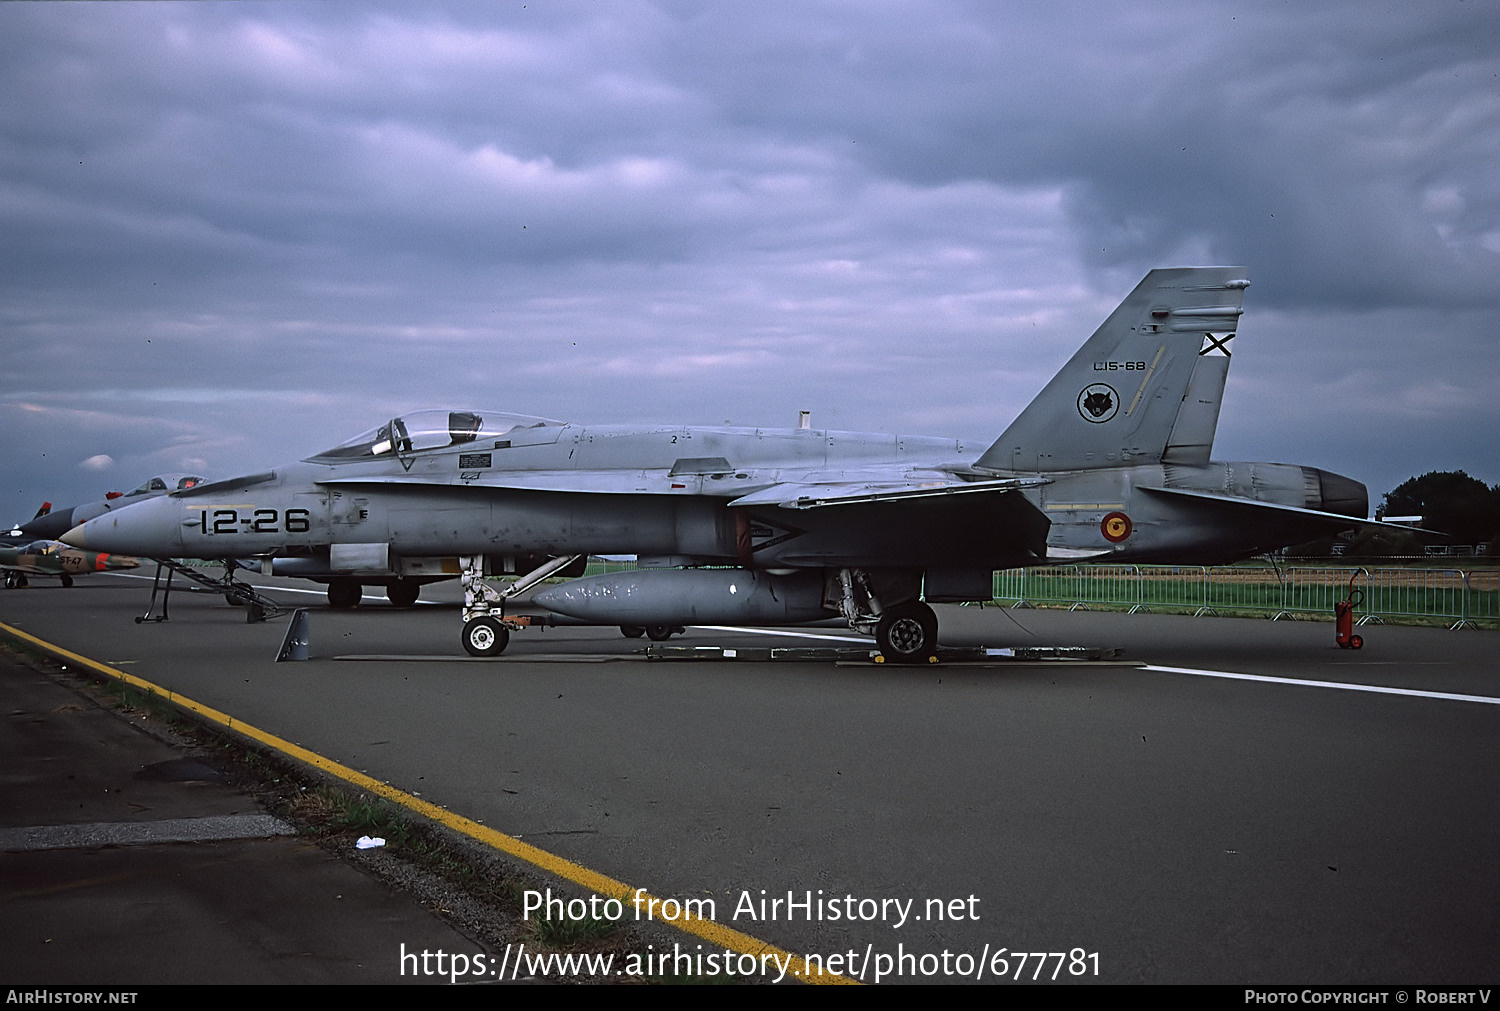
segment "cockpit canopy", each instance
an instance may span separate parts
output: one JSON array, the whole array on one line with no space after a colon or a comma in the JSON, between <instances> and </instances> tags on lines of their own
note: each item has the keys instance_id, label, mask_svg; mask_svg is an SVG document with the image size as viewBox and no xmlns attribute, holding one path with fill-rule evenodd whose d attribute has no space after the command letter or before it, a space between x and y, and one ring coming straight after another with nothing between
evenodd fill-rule
<instances>
[{"instance_id":1,"label":"cockpit canopy","mask_svg":"<svg viewBox=\"0 0 1500 1011\"><path fill-rule=\"evenodd\" d=\"M152 476L136 488L125 494L127 498L160 491L183 490L205 483L206 479L200 476L174 473Z\"/></svg>"},{"instance_id":2,"label":"cockpit canopy","mask_svg":"<svg viewBox=\"0 0 1500 1011\"><path fill-rule=\"evenodd\" d=\"M460 446L482 439L495 439L515 430L564 425L561 421L502 412L473 411L423 410L402 416L309 458L308 462L346 462Z\"/></svg>"}]
</instances>

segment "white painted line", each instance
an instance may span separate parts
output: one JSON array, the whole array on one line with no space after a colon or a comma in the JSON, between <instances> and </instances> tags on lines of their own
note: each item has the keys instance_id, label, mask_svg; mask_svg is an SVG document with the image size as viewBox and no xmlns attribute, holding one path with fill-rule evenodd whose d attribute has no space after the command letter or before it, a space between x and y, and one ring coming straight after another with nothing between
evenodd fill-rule
<instances>
[{"instance_id":1,"label":"white painted line","mask_svg":"<svg viewBox=\"0 0 1500 1011\"><path fill-rule=\"evenodd\" d=\"M836 635L805 633L776 629L764 629L730 626L689 626L706 630L791 637L844 642L854 646L871 645L874 640L866 638L858 638L848 635Z\"/></svg>"},{"instance_id":2,"label":"white painted line","mask_svg":"<svg viewBox=\"0 0 1500 1011\"><path fill-rule=\"evenodd\" d=\"M1290 678L1152 665L1147 664L1139 669L1150 671L1183 674L1229 679L1266 682L1374 693L1500 705L1500 698L1481 696L1349 683L1295 679Z\"/></svg>"},{"instance_id":3,"label":"white painted line","mask_svg":"<svg viewBox=\"0 0 1500 1011\"><path fill-rule=\"evenodd\" d=\"M311 594L315 597L326 597L330 593L325 589L303 589L298 586L262 586L257 583L246 583L246 585L254 586L256 592L266 592L266 594ZM379 597L373 597L378 601L384 594Z\"/></svg>"},{"instance_id":4,"label":"white painted line","mask_svg":"<svg viewBox=\"0 0 1500 1011\"><path fill-rule=\"evenodd\" d=\"M319 589L308 589L280 586L268 586L246 583L246 585L259 592L278 593L310 594L317 596L325 596L327 591ZM183 583L175 583L174 588L187 590L186 592L216 595L217 591L206 590L200 586ZM156 577L129 573L113 572L104 574L120 578L144 580L150 581Z\"/></svg>"},{"instance_id":5,"label":"white painted line","mask_svg":"<svg viewBox=\"0 0 1500 1011\"><path fill-rule=\"evenodd\" d=\"M258 839L281 835L296 835L298 830L271 815L229 815L119 823L92 823L0 829L0 849L10 852L207 841Z\"/></svg>"}]
</instances>

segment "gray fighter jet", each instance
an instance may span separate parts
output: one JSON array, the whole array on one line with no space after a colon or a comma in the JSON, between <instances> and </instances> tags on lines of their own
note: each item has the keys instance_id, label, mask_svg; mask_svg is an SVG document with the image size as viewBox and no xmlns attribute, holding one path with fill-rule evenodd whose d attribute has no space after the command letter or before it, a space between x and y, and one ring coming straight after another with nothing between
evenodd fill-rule
<instances>
[{"instance_id":1,"label":"gray fighter jet","mask_svg":"<svg viewBox=\"0 0 1500 1011\"><path fill-rule=\"evenodd\" d=\"M303 564L365 581L431 578L457 564L467 590L462 641L471 655L498 655L522 621L505 615L506 596L590 554L635 554L643 566L635 571L583 578L543 590L533 599L555 612L596 623L662 631L685 624L794 624L839 617L875 638L884 657L899 662L929 661L937 645L937 620L929 603L990 599L993 570L1065 560L1198 563L1225 562L1361 525L1368 511L1364 485L1312 467L1209 460L1246 281L1242 267L1154 269L992 445L897 435L790 429L590 426L488 411L433 411L405 415L288 467L180 491L88 522L63 537L70 545L156 557L276 557L272 571ZM523 574L503 595L483 582L486 574Z\"/></svg>"}]
</instances>

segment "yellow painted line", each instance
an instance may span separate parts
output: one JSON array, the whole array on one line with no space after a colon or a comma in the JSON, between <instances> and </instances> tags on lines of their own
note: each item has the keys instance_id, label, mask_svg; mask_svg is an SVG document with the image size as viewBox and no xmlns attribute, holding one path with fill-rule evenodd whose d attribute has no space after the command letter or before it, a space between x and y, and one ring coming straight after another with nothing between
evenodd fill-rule
<instances>
[{"instance_id":1,"label":"yellow painted line","mask_svg":"<svg viewBox=\"0 0 1500 1011\"><path fill-rule=\"evenodd\" d=\"M68 650L1 622L0 632L31 643L107 677L148 692L205 719L406 808L458 832L605 897L616 898L624 904L639 903L639 908L662 909L662 899L445 809L191 699L146 680ZM832 973L812 971L804 959L735 929L684 911L680 918L658 920L739 954L774 956L793 978L812 984L858 984L858 980Z\"/></svg>"}]
</instances>

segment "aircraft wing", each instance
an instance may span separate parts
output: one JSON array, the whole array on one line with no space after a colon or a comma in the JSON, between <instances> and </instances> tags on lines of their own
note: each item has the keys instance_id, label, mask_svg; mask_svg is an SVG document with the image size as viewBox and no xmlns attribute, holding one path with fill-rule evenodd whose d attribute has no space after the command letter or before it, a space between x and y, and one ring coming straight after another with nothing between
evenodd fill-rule
<instances>
[{"instance_id":1,"label":"aircraft wing","mask_svg":"<svg viewBox=\"0 0 1500 1011\"><path fill-rule=\"evenodd\" d=\"M796 480L783 481L737 497L727 487L725 496L734 506L778 506L803 510L822 506L902 500L984 492L1004 492L1049 482L1049 478L1031 478L966 481L949 474L935 473L930 478L908 477L886 479L855 473L837 477L799 474ZM596 494L673 494L698 478L699 474L676 477L662 470L630 471L571 470L567 471L514 471L485 475L468 483L416 474L333 477L317 480L318 485L432 486Z\"/></svg>"},{"instance_id":2,"label":"aircraft wing","mask_svg":"<svg viewBox=\"0 0 1500 1011\"><path fill-rule=\"evenodd\" d=\"M730 506L772 506L791 509L810 509L829 506L935 498L965 494L1003 492L1049 483L1048 479L1027 478L978 481L961 481L945 477L933 480L839 481L785 482L730 500Z\"/></svg>"},{"instance_id":3,"label":"aircraft wing","mask_svg":"<svg viewBox=\"0 0 1500 1011\"><path fill-rule=\"evenodd\" d=\"M485 474L472 480L457 479L448 475L438 477L419 474L381 474L322 478L315 481L318 486L349 486L470 488L477 491L505 490L591 494L667 494L674 490L665 470L627 471L570 470L566 471L509 471ZM685 487L685 482L679 482L677 488Z\"/></svg>"},{"instance_id":4,"label":"aircraft wing","mask_svg":"<svg viewBox=\"0 0 1500 1011\"><path fill-rule=\"evenodd\" d=\"M983 571L1035 563L1045 557L1049 519L1022 494L1023 489L1051 480L1033 477L965 481L961 475L941 470L899 473L870 469L775 472L747 475L746 486L759 489L737 496L729 480L712 481L713 475L673 475L664 471L514 471L483 475L469 482L418 474L333 477L316 481L319 486L349 488L467 488L474 495L507 491L556 492L595 495L715 495L749 519L754 532L744 546L765 566L825 567L829 564ZM784 511L779 520L768 514Z\"/></svg>"}]
</instances>

